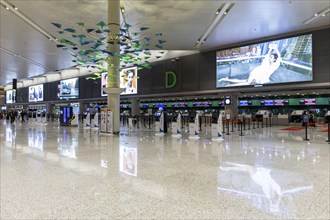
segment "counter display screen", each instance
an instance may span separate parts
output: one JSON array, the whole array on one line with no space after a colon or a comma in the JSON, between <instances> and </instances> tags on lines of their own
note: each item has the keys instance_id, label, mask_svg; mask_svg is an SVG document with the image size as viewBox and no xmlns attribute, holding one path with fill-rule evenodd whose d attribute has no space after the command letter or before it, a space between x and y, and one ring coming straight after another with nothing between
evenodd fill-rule
<instances>
[{"instance_id":1,"label":"counter display screen","mask_svg":"<svg viewBox=\"0 0 330 220\"><path fill-rule=\"evenodd\" d=\"M188 105L188 103L180 102L178 103L172 103L172 107L187 107Z\"/></svg>"},{"instance_id":2,"label":"counter display screen","mask_svg":"<svg viewBox=\"0 0 330 220\"><path fill-rule=\"evenodd\" d=\"M211 106L211 103L209 102L195 102L194 101L193 106L198 107L207 107Z\"/></svg>"}]
</instances>

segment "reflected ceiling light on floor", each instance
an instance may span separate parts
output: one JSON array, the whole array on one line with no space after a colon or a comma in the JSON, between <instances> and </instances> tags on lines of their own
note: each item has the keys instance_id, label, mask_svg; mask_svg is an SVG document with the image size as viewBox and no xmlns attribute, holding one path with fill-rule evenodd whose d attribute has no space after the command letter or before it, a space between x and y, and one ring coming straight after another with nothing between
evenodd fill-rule
<instances>
[{"instance_id":1,"label":"reflected ceiling light on floor","mask_svg":"<svg viewBox=\"0 0 330 220\"><path fill-rule=\"evenodd\" d=\"M206 30L202 36L196 41L195 48L199 48L200 47L205 43L207 38L223 19L234 5L234 3L225 3L216 11L215 16Z\"/></svg>"},{"instance_id":2,"label":"reflected ceiling light on floor","mask_svg":"<svg viewBox=\"0 0 330 220\"><path fill-rule=\"evenodd\" d=\"M322 18L323 17L324 17L329 14L330 10L330 7L328 7L324 9L319 12L314 14L314 16L313 16L308 19L304 21L303 20L303 24L310 24Z\"/></svg>"}]
</instances>

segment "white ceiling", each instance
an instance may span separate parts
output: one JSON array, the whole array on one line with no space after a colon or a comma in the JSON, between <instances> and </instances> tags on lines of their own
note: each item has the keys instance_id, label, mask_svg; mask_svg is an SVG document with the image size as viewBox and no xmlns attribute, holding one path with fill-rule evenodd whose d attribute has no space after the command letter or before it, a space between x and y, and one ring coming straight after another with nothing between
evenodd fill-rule
<instances>
[{"instance_id":1,"label":"white ceiling","mask_svg":"<svg viewBox=\"0 0 330 220\"><path fill-rule=\"evenodd\" d=\"M309 1L301 0L292 1L280 0L252 1L248 0L226 1L234 4L227 15L218 25L199 49L195 48L196 40L200 38L215 17L215 12L226 2L213 0L128 0L120 2L124 5L127 22L131 24L149 27L153 33L163 32L163 40L167 40L164 50L199 50L204 51L228 46L240 43L259 40L266 38L322 28L330 26L329 13L324 17L310 24L302 24L305 20L311 17L316 13L330 6L330 0L313 0ZM52 71L67 68L76 64L72 62L72 57L68 52L56 47L56 43L48 40L45 36L25 22L10 10L0 7L0 54L1 58L0 69L0 85L11 83L13 78L20 80L43 74ZM60 23L66 27L77 27L76 22L81 21L93 28L101 20L107 22L107 0L6 0L5 2L17 7L21 13L48 33L55 37L60 37L52 22ZM12 56L10 52L20 56Z\"/></svg>"}]
</instances>

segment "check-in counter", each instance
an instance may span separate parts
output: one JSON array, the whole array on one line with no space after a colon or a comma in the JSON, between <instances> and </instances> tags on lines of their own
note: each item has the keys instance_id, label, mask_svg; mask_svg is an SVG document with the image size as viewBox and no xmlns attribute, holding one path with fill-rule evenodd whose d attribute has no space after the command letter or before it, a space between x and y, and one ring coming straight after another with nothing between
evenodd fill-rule
<instances>
[{"instance_id":1,"label":"check-in counter","mask_svg":"<svg viewBox=\"0 0 330 220\"><path fill-rule=\"evenodd\" d=\"M272 114L269 110L258 110L255 115L255 118L258 120L262 121L264 119L262 118L267 118L273 115Z\"/></svg>"},{"instance_id":2,"label":"check-in counter","mask_svg":"<svg viewBox=\"0 0 330 220\"><path fill-rule=\"evenodd\" d=\"M295 110L290 114L289 118L289 122L293 122L293 123L297 122L301 122L302 117L304 110Z\"/></svg>"},{"instance_id":3,"label":"check-in counter","mask_svg":"<svg viewBox=\"0 0 330 220\"><path fill-rule=\"evenodd\" d=\"M287 114L280 114L278 115L274 115L273 118L273 124L275 125L288 126L289 124L289 115Z\"/></svg>"},{"instance_id":4,"label":"check-in counter","mask_svg":"<svg viewBox=\"0 0 330 220\"><path fill-rule=\"evenodd\" d=\"M328 111L324 118L325 123L330 123L330 111Z\"/></svg>"}]
</instances>

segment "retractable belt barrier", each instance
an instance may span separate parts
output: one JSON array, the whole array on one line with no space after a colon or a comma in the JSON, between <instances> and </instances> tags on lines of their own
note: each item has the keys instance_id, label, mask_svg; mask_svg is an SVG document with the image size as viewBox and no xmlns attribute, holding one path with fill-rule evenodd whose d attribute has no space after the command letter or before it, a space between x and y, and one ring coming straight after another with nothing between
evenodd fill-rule
<instances>
[{"instance_id":1,"label":"retractable belt barrier","mask_svg":"<svg viewBox=\"0 0 330 220\"><path fill-rule=\"evenodd\" d=\"M226 133L226 135L230 135L231 132L235 132L235 127L237 127L237 131L238 131L240 136L244 136L243 131L254 129L257 129L267 127L271 127L271 117L257 118L245 118L244 116L241 118L227 119L223 119L223 123L222 126L223 130L222 133ZM251 126L252 123L252 128Z\"/></svg>"}]
</instances>

